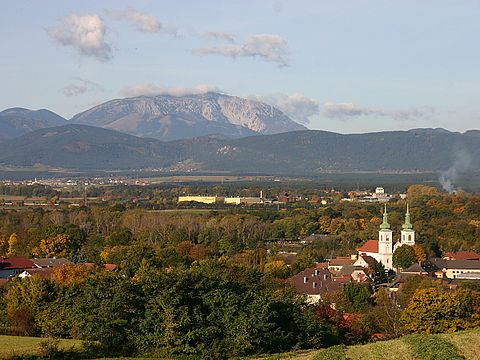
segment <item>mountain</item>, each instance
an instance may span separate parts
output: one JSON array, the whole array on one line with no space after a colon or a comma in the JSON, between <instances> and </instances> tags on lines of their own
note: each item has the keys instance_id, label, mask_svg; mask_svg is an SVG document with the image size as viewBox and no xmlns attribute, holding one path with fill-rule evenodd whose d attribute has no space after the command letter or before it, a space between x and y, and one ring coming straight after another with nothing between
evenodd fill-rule
<instances>
[{"instance_id":1,"label":"mountain","mask_svg":"<svg viewBox=\"0 0 480 360\"><path fill-rule=\"evenodd\" d=\"M138 136L156 138L162 140L171 140L196 137L212 134L225 135L229 137L241 137L258 134L271 134L299 130L307 130L304 126L295 122L275 107L256 101L210 92L205 94L189 95L179 97L166 95L144 96L112 100L94 107L75 116L70 120L75 123L102 127L127 133Z\"/></svg>"},{"instance_id":2,"label":"mountain","mask_svg":"<svg viewBox=\"0 0 480 360\"><path fill-rule=\"evenodd\" d=\"M0 165L31 166L38 164L55 167L99 170L157 168L170 171L221 171L239 174L253 173L264 174L306 175L327 172L374 172L378 171L395 172L433 172L449 170L449 174L465 171L480 171L480 148L479 133L475 131L460 133L428 129L357 134L341 134L324 131L300 131L270 135L259 135L236 139L229 139L213 136L209 136L165 142L154 139L137 137L111 130L82 125L71 124L59 127L37 130L10 141L0 144Z\"/></svg>"},{"instance_id":3,"label":"mountain","mask_svg":"<svg viewBox=\"0 0 480 360\"><path fill-rule=\"evenodd\" d=\"M361 134L341 134L323 131L303 131L252 137L223 141L213 139L191 142L188 156L208 170L224 170L236 172L277 173L281 174L298 173L304 174L335 171L347 172L356 171L444 171L457 162L461 162L463 168L480 170L480 142L474 132L468 132L464 134L441 131L434 129L423 129L423 131L397 131Z\"/></svg>"},{"instance_id":4,"label":"mountain","mask_svg":"<svg viewBox=\"0 0 480 360\"><path fill-rule=\"evenodd\" d=\"M11 108L0 112L0 141L4 141L24 134L36 130L66 124L66 120L62 117L46 109L36 110L30 110L22 108Z\"/></svg>"},{"instance_id":5,"label":"mountain","mask_svg":"<svg viewBox=\"0 0 480 360\"><path fill-rule=\"evenodd\" d=\"M141 138L118 132L90 126L70 124L63 126L38 130L0 144L0 164L20 166L31 166L42 165L46 166L76 169L102 169L106 170L119 169L134 169L150 167L160 167L169 166L174 162L181 158L181 150L173 144L168 144L152 139Z\"/></svg>"}]
</instances>

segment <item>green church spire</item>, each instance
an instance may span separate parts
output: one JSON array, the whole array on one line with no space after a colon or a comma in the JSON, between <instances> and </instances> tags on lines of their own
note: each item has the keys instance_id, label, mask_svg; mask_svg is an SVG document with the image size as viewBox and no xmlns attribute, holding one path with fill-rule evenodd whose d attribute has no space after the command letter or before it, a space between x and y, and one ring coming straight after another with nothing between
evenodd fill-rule
<instances>
[{"instance_id":1,"label":"green church spire","mask_svg":"<svg viewBox=\"0 0 480 360\"><path fill-rule=\"evenodd\" d=\"M413 228L413 224L412 226L410 216L408 202L407 204L407 208L405 216L405 222L402 226L402 229L406 230L411 229Z\"/></svg>"},{"instance_id":2,"label":"green church spire","mask_svg":"<svg viewBox=\"0 0 480 360\"><path fill-rule=\"evenodd\" d=\"M386 204L385 204L383 216L383 223L380 225L380 229L385 230L389 230L390 228L390 224L388 222L388 217L387 208Z\"/></svg>"}]
</instances>

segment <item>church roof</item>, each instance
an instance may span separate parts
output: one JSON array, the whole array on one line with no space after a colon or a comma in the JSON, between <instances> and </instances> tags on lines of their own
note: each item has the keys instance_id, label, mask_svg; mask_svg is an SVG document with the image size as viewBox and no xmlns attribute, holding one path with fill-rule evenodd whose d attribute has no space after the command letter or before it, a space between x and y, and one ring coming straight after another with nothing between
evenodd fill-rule
<instances>
[{"instance_id":1,"label":"church roof","mask_svg":"<svg viewBox=\"0 0 480 360\"><path fill-rule=\"evenodd\" d=\"M379 245L379 241L377 240L368 240L365 244L361 246L358 250L360 253L367 252L374 253L378 253Z\"/></svg>"}]
</instances>

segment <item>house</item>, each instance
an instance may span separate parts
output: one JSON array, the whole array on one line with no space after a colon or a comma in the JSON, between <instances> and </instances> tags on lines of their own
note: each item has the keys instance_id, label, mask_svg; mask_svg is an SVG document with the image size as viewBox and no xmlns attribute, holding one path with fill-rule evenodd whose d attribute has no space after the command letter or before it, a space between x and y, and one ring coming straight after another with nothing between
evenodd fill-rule
<instances>
[{"instance_id":1,"label":"house","mask_svg":"<svg viewBox=\"0 0 480 360\"><path fill-rule=\"evenodd\" d=\"M356 260L356 256L352 257L348 256L346 257L337 257L328 261L328 269L333 272L340 271L344 266L353 265Z\"/></svg>"},{"instance_id":2,"label":"house","mask_svg":"<svg viewBox=\"0 0 480 360\"><path fill-rule=\"evenodd\" d=\"M470 260L445 260L441 258L433 258L429 261L439 269L434 274L439 278L446 277L450 279L454 279L460 276L465 276L462 274L480 274L480 261Z\"/></svg>"},{"instance_id":3,"label":"house","mask_svg":"<svg viewBox=\"0 0 480 360\"><path fill-rule=\"evenodd\" d=\"M470 251L462 251L460 252L447 252L442 258L445 260L465 260L480 261L480 255L474 252Z\"/></svg>"},{"instance_id":4,"label":"house","mask_svg":"<svg viewBox=\"0 0 480 360\"><path fill-rule=\"evenodd\" d=\"M342 267L342 269L338 271L337 276L340 277L348 277L355 282L364 282L370 280L368 276L365 272L363 267L359 266L349 265L347 265Z\"/></svg>"},{"instance_id":5,"label":"house","mask_svg":"<svg viewBox=\"0 0 480 360\"><path fill-rule=\"evenodd\" d=\"M36 268L35 264L32 261L25 257L19 256L15 256L7 258L0 258L0 278L9 278L21 273L27 269L31 269Z\"/></svg>"},{"instance_id":6,"label":"house","mask_svg":"<svg viewBox=\"0 0 480 360\"><path fill-rule=\"evenodd\" d=\"M342 291L344 285L344 281L335 281L330 271L322 265L317 264L297 274L286 280L286 284L294 289L299 294L307 295L307 302L312 304L317 303L323 299L326 295Z\"/></svg>"},{"instance_id":7,"label":"house","mask_svg":"<svg viewBox=\"0 0 480 360\"><path fill-rule=\"evenodd\" d=\"M40 258L30 259L35 265L38 268L54 268L66 265L72 264L72 262L67 259L62 257L63 258Z\"/></svg>"},{"instance_id":8,"label":"house","mask_svg":"<svg viewBox=\"0 0 480 360\"><path fill-rule=\"evenodd\" d=\"M354 263L353 265L355 266L359 266L363 268L373 268L374 265L376 260L372 257L367 255L359 255L357 259Z\"/></svg>"},{"instance_id":9,"label":"house","mask_svg":"<svg viewBox=\"0 0 480 360\"><path fill-rule=\"evenodd\" d=\"M402 270L402 274L409 275L429 275L430 273L427 269L420 264L419 263L415 263L408 268L404 270Z\"/></svg>"},{"instance_id":10,"label":"house","mask_svg":"<svg viewBox=\"0 0 480 360\"><path fill-rule=\"evenodd\" d=\"M36 268L32 269L27 269L18 275L18 277L22 279L34 276L37 276L45 278L49 278L51 277L53 272L53 268Z\"/></svg>"}]
</instances>

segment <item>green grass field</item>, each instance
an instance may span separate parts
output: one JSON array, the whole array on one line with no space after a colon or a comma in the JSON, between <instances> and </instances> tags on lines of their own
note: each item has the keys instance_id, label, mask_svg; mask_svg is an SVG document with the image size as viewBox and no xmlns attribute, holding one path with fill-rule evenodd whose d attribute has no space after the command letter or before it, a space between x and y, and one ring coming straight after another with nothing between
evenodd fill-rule
<instances>
[{"instance_id":1,"label":"green grass field","mask_svg":"<svg viewBox=\"0 0 480 360\"><path fill-rule=\"evenodd\" d=\"M476 360L480 359L480 327L474 330L464 331L451 334L427 335L409 335L395 340L383 341L362 345L358 345L346 347L341 345L322 350L297 352L256 357L253 359L272 360L282 359L305 360L415 360Z\"/></svg>"},{"instance_id":2,"label":"green grass field","mask_svg":"<svg viewBox=\"0 0 480 360\"><path fill-rule=\"evenodd\" d=\"M0 335L0 358L9 358L14 356L23 355L31 355L38 354L40 348L40 344L47 340L44 338L29 337L11 336ZM81 341L75 340L60 340L58 347L62 350L67 350L73 348L77 349L81 347Z\"/></svg>"},{"instance_id":3,"label":"green grass field","mask_svg":"<svg viewBox=\"0 0 480 360\"><path fill-rule=\"evenodd\" d=\"M398 339L348 347L341 345L326 349L301 351L282 354L267 355L248 358L248 359L275 360L281 359L304 360L424 360L480 360L480 328L474 330L464 331L451 334L427 335L409 335ZM28 337L0 336L0 358L9 358L14 356L39 354L40 344L46 339ZM60 340L59 349L68 350L81 348L81 342L76 340Z\"/></svg>"}]
</instances>

